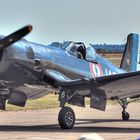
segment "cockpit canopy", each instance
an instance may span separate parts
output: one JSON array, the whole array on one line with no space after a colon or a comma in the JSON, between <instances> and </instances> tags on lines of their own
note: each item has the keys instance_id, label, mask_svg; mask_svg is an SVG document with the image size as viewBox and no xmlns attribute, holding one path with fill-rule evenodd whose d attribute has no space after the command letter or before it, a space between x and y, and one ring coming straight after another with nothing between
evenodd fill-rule
<instances>
[{"instance_id":1,"label":"cockpit canopy","mask_svg":"<svg viewBox=\"0 0 140 140\"><path fill-rule=\"evenodd\" d=\"M78 42L66 42L62 45L62 49L66 50L67 52L74 56L75 56L80 59L84 59L90 61L95 61L96 57L96 53L94 48L91 46L90 45L86 46L85 47L84 43Z\"/></svg>"}]
</instances>

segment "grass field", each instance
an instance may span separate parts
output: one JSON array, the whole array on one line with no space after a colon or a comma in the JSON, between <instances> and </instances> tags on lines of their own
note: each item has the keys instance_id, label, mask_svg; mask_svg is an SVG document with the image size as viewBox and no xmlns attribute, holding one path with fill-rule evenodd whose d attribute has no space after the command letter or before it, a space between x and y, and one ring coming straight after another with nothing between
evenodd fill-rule
<instances>
[{"instance_id":1,"label":"grass field","mask_svg":"<svg viewBox=\"0 0 140 140\"><path fill-rule=\"evenodd\" d=\"M109 54L104 54L106 55L99 54L102 56L107 59L111 62L119 67L121 62L122 56L122 54L118 54L113 53Z\"/></svg>"},{"instance_id":2,"label":"grass field","mask_svg":"<svg viewBox=\"0 0 140 140\"><path fill-rule=\"evenodd\" d=\"M58 95L50 94L46 96L39 99L33 100L28 100L25 107L20 107L8 104L7 105L6 110L11 111L16 110L14 111L25 110L34 110L41 109L54 108L59 107L59 103L60 103L58 100ZM84 99L86 100L86 105L89 105L90 101L89 98ZM66 104L69 106L71 105Z\"/></svg>"},{"instance_id":3,"label":"grass field","mask_svg":"<svg viewBox=\"0 0 140 140\"><path fill-rule=\"evenodd\" d=\"M54 108L59 107L58 95L50 94L46 96L36 100L28 100L25 106L26 107L20 107L8 104L7 103L6 110L8 111L12 111L15 110L13 111L25 110L23 111L30 110L36 110L41 109ZM87 98L85 100L87 106L91 105L90 104L90 100L91 99ZM117 102L118 101L112 102L114 101L108 101L108 104L116 104ZM66 106L72 106L70 105L66 104L68 105Z\"/></svg>"},{"instance_id":4,"label":"grass field","mask_svg":"<svg viewBox=\"0 0 140 140\"><path fill-rule=\"evenodd\" d=\"M28 100L25 107L20 107L12 105L7 104L7 107L6 107L8 111L17 110L15 111L22 110L28 110L43 109L52 108L59 107L58 95L50 94L42 98L35 100ZM106 58L116 65L120 66L119 65L121 60L121 54L105 54L104 58L105 57ZM89 99L86 99L86 105L89 105ZM110 104L114 103L113 104L117 102L113 102L109 101L108 103L112 103Z\"/></svg>"},{"instance_id":5,"label":"grass field","mask_svg":"<svg viewBox=\"0 0 140 140\"><path fill-rule=\"evenodd\" d=\"M53 94L50 94L46 96L39 99L33 100L28 100L25 106L26 107L20 107L8 104L7 105L6 110L10 111L13 110L30 110L39 109L43 109L50 108L59 107L58 96Z\"/></svg>"}]
</instances>

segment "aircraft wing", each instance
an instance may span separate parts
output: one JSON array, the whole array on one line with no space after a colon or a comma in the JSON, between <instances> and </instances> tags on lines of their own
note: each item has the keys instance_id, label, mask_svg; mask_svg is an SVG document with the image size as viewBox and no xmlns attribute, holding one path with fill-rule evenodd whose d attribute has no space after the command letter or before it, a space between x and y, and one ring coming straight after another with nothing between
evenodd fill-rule
<instances>
[{"instance_id":1,"label":"aircraft wing","mask_svg":"<svg viewBox=\"0 0 140 140\"><path fill-rule=\"evenodd\" d=\"M47 73L52 80L53 78L53 81L56 86L61 87L67 89L80 91L85 90L89 90L90 88L92 92L98 94L105 94L106 98L111 99L121 99L130 97L131 98L140 96L140 71L134 72L125 73L99 77L94 78L90 79L85 78L81 79L72 80L61 74L52 71Z\"/></svg>"},{"instance_id":2,"label":"aircraft wing","mask_svg":"<svg viewBox=\"0 0 140 140\"><path fill-rule=\"evenodd\" d=\"M101 77L96 78L97 85L97 89L102 90L105 92L107 98L112 99L110 98L114 99L113 98L119 99L126 98L130 97L128 98L139 97L140 95L140 71L136 72L133 72L121 74L107 76Z\"/></svg>"}]
</instances>

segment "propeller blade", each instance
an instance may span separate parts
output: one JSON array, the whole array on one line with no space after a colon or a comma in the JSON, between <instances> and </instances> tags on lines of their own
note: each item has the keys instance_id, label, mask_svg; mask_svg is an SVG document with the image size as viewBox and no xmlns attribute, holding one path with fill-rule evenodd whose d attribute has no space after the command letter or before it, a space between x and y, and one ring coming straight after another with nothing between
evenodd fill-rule
<instances>
[{"instance_id":1,"label":"propeller blade","mask_svg":"<svg viewBox=\"0 0 140 140\"><path fill-rule=\"evenodd\" d=\"M30 25L28 25L24 27L9 35L5 37L1 40L0 41L0 50L2 50L6 48L12 44L19 40L32 31L32 26Z\"/></svg>"}]
</instances>

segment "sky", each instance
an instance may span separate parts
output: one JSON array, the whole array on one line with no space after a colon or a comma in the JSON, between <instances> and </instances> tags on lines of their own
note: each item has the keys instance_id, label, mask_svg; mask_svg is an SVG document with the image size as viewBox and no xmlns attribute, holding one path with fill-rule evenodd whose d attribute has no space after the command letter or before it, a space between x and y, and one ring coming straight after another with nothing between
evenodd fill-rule
<instances>
[{"instance_id":1,"label":"sky","mask_svg":"<svg viewBox=\"0 0 140 140\"><path fill-rule=\"evenodd\" d=\"M126 42L127 35L132 32L140 34L140 0L0 0L0 35L7 35L16 30L30 23L33 27L33 31L26 38L27 40L43 44L48 44L57 41L62 42L67 40L80 41L88 43L101 44L105 43L112 44L121 44Z\"/></svg>"}]
</instances>

